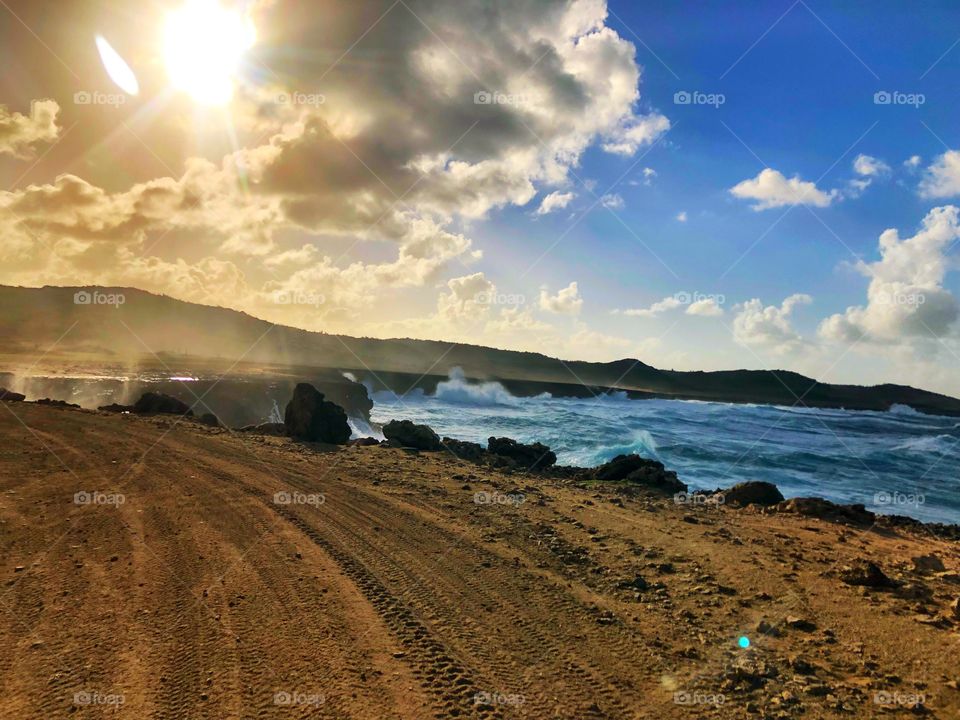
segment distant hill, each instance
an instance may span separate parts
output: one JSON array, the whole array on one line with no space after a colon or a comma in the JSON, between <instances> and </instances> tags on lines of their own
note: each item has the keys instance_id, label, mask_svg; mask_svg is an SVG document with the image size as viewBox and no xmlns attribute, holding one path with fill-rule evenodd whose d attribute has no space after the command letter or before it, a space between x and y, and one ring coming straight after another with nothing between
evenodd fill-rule
<instances>
[{"instance_id":1,"label":"distant hill","mask_svg":"<svg viewBox=\"0 0 960 720\"><path fill-rule=\"evenodd\" d=\"M0 286L0 355L39 355L56 345L57 352L72 352L119 362L140 358L151 353L179 353L255 363L339 369L370 380L376 385L404 393L414 386L430 389L453 368L460 367L468 378L500 381L514 394L527 395L548 391L557 396L587 396L612 389L623 390L635 397L656 397L856 409L886 410L895 404L908 405L922 412L960 416L960 401L947 396L899 385L860 386L823 384L794 372L740 370L716 372L663 371L631 358L605 363L560 360L543 354L503 350L465 344L406 339L372 339L313 332L275 325L234 310L188 303L130 288L97 288L97 293L125 295L121 306L75 304L74 295L92 288L19 288Z\"/></svg>"}]
</instances>

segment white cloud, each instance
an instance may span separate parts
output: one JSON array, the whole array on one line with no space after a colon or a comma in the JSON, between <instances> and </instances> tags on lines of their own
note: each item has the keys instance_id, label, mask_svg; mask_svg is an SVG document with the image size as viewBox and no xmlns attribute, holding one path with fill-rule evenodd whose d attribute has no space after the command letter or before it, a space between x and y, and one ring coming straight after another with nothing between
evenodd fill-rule
<instances>
[{"instance_id":1,"label":"white cloud","mask_svg":"<svg viewBox=\"0 0 960 720\"><path fill-rule=\"evenodd\" d=\"M53 100L37 100L32 103L29 116L16 112L11 112L4 106L0 105L0 154L7 154L22 159L29 158L33 153L36 144L53 142L58 138L60 128L55 123L60 110L59 104Z\"/></svg>"},{"instance_id":2,"label":"white cloud","mask_svg":"<svg viewBox=\"0 0 960 720\"><path fill-rule=\"evenodd\" d=\"M648 308L643 308L627 309L615 311L615 313L630 317L653 317L673 309L680 307L685 304L683 301L676 296L670 296L654 303Z\"/></svg>"},{"instance_id":3,"label":"white cloud","mask_svg":"<svg viewBox=\"0 0 960 720\"><path fill-rule=\"evenodd\" d=\"M707 317L715 317L722 316L724 312L720 305L719 301L713 297L707 297L693 302L688 306L685 312L686 314Z\"/></svg>"},{"instance_id":4,"label":"white cloud","mask_svg":"<svg viewBox=\"0 0 960 720\"><path fill-rule=\"evenodd\" d=\"M796 204L828 207L838 195L836 190L826 192L819 190L813 182L803 181L797 176L787 179L782 173L767 167L754 178L742 181L729 190L735 197L757 201L751 208L756 211Z\"/></svg>"},{"instance_id":5,"label":"white cloud","mask_svg":"<svg viewBox=\"0 0 960 720\"><path fill-rule=\"evenodd\" d=\"M938 157L934 161L925 171L925 175L920 184L919 191L921 197L931 199L952 197L960 194L960 151L954 150L949 150Z\"/></svg>"},{"instance_id":6,"label":"white cloud","mask_svg":"<svg viewBox=\"0 0 960 720\"><path fill-rule=\"evenodd\" d=\"M630 180L628 184L635 186L641 185L648 186L652 185L653 179L657 176L657 172L653 168L647 167L642 168L642 175L643 179L642 182L636 179Z\"/></svg>"},{"instance_id":7,"label":"white cloud","mask_svg":"<svg viewBox=\"0 0 960 720\"><path fill-rule=\"evenodd\" d=\"M676 216L676 220L682 223L686 223L688 219L687 211L680 211Z\"/></svg>"},{"instance_id":8,"label":"white cloud","mask_svg":"<svg viewBox=\"0 0 960 720\"><path fill-rule=\"evenodd\" d=\"M916 170L922 163L922 157L918 155L914 155L904 161L903 165L910 170Z\"/></svg>"},{"instance_id":9,"label":"white cloud","mask_svg":"<svg viewBox=\"0 0 960 720\"><path fill-rule=\"evenodd\" d=\"M578 283L575 281L570 283L567 287L562 289L555 295L550 295L547 287L541 288L539 301L539 305L541 309L552 313L570 315L576 315L580 313L583 305L583 301L579 293Z\"/></svg>"},{"instance_id":10,"label":"white cloud","mask_svg":"<svg viewBox=\"0 0 960 720\"><path fill-rule=\"evenodd\" d=\"M957 206L946 206L932 209L923 220L921 229L912 237L901 239L896 229L884 230L879 239L880 260L872 263L858 262L856 269L870 279L866 306L851 306L844 313L825 318L818 331L825 339L839 341L865 340L889 343L911 342L917 338L940 338L950 333L960 312L956 298L943 287L943 280L952 263L946 253L960 235Z\"/></svg>"},{"instance_id":11,"label":"white cloud","mask_svg":"<svg viewBox=\"0 0 960 720\"><path fill-rule=\"evenodd\" d=\"M610 140L602 145L603 149L609 153L627 156L632 156L642 147L656 141L671 128L671 124L668 118L655 112L649 115L630 118L610 134Z\"/></svg>"},{"instance_id":12,"label":"white cloud","mask_svg":"<svg viewBox=\"0 0 960 720\"><path fill-rule=\"evenodd\" d=\"M607 194L601 197L600 201L603 207L614 210L621 209L625 207L624 199L618 194Z\"/></svg>"},{"instance_id":13,"label":"white cloud","mask_svg":"<svg viewBox=\"0 0 960 720\"><path fill-rule=\"evenodd\" d=\"M784 300L779 307L775 305L764 306L761 300L755 298L734 308L737 313L733 322L733 335L736 342L744 346L770 350L778 354L786 354L797 351L804 345L804 341L791 324L791 316L796 306L811 303L813 298L805 294L794 294Z\"/></svg>"},{"instance_id":14,"label":"white cloud","mask_svg":"<svg viewBox=\"0 0 960 720\"><path fill-rule=\"evenodd\" d=\"M544 198L536 212L537 215L544 215L554 211L565 208L577 195L572 192L563 192L557 191L549 194Z\"/></svg>"},{"instance_id":15,"label":"white cloud","mask_svg":"<svg viewBox=\"0 0 960 720\"><path fill-rule=\"evenodd\" d=\"M890 167L884 162L877 158L863 154L859 154L853 162L853 168L856 173L862 176L869 177L875 177L884 175L890 172Z\"/></svg>"}]
</instances>

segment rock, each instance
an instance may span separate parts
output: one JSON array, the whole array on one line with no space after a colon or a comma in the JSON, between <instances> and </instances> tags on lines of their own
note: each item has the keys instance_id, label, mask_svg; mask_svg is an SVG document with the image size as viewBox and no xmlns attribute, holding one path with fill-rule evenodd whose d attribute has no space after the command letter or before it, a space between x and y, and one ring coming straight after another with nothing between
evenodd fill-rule
<instances>
[{"instance_id":1,"label":"rock","mask_svg":"<svg viewBox=\"0 0 960 720\"><path fill-rule=\"evenodd\" d=\"M350 440L351 431L345 411L339 406L324 399L324 395L307 383L298 383L294 390L293 396L285 410L285 423L286 432L290 437L311 442L321 442L333 444L345 444Z\"/></svg>"},{"instance_id":2,"label":"rock","mask_svg":"<svg viewBox=\"0 0 960 720\"><path fill-rule=\"evenodd\" d=\"M639 485L663 494L671 495L687 492L688 486L679 480L675 472L665 470L660 462L655 464L660 468L650 466L633 471L625 478L625 482ZM690 516L696 522L697 518ZM686 515L683 520L688 521Z\"/></svg>"},{"instance_id":3,"label":"rock","mask_svg":"<svg viewBox=\"0 0 960 720\"><path fill-rule=\"evenodd\" d=\"M886 575L879 566L871 561L863 560L858 560L851 566L844 567L840 573L841 580L848 585L872 588L891 588L896 587L897 583Z\"/></svg>"},{"instance_id":4,"label":"rock","mask_svg":"<svg viewBox=\"0 0 960 720\"><path fill-rule=\"evenodd\" d=\"M725 502L743 506L754 504L762 506L772 506L784 501L784 497L774 484L762 481L748 481L737 484L722 492Z\"/></svg>"},{"instance_id":5,"label":"rock","mask_svg":"<svg viewBox=\"0 0 960 720\"><path fill-rule=\"evenodd\" d=\"M139 400L133 405L133 411L140 414L168 414L181 415L192 417L193 413L189 406L176 398L160 393L148 392L143 394Z\"/></svg>"},{"instance_id":6,"label":"rock","mask_svg":"<svg viewBox=\"0 0 960 720\"><path fill-rule=\"evenodd\" d=\"M546 446L538 442L529 445L518 442L510 438L503 437L499 438L489 437L487 451L491 454L511 461L524 471L548 468L556 463L556 455Z\"/></svg>"},{"instance_id":7,"label":"rock","mask_svg":"<svg viewBox=\"0 0 960 720\"><path fill-rule=\"evenodd\" d=\"M486 455L486 450L481 444L444 437L442 440L442 445L459 459L475 463L481 463Z\"/></svg>"},{"instance_id":8,"label":"rock","mask_svg":"<svg viewBox=\"0 0 960 720\"><path fill-rule=\"evenodd\" d=\"M594 472L595 479L603 481L619 481L624 479L631 473L644 468L652 466L658 466L663 470L663 465L655 461L645 459L635 454L628 455L618 455L610 461L596 468Z\"/></svg>"},{"instance_id":9,"label":"rock","mask_svg":"<svg viewBox=\"0 0 960 720\"><path fill-rule=\"evenodd\" d=\"M866 510L864 505L860 504L846 505L839 505L818 497L801 497L792 499L779 503L771 508L772 512L794 513L805 516L817 518L833 522L838 522L859 525L872 525L876 518L875 514Z\"/></svg>"},{"instance_id":10,"label":"rock","mask_svg":"<svg viewBox=\"0 0 960 720\"><path fill-rule=\"evenodd\" d=\"M394 420L383 426L383 433L387 440L399 446L426 451L438 451L442 449L440 438L428 425L416 424L408 420Z\"/></svg>"},{"instance_id":11,"label":"rock","mask_svg":"<svg viewBox=\"0 0 960 720\"><path fill-rule=\"evenodd\" d=\"M788 627L805 632L811 632L816 629L816 625L811 621L798 617L789 615L785 618L784 622Z\"/></svg>"},{"instance_id":12,"label":"rock","mask_svg":"<svg viewBox=\"0 0 960 720\"><path fill-rule=\"evenodd\" d=\"M221 423L216 415L212 413L204 413L199 419L199 423L212 427L217 428L221 427Z\"/></svg>"},{"instance_id":13,"label":"rock","mask_svg":"<svg viewBox=\"0 0 960 720\"><path fill-rule=\"evenodd\" d=\"M132 407L134 406L122 405L114 403L112 404L98 407L99 411L107 412L124 413L128 413L133 412L134 408Z\"/></svg>"},{"instance_id":14,"label":"rock","mask_svg":"<svg viewBox=\"0 0 960 720\"><path fill-rule=\"evenodd\" d=\"M25 395L7 390L3 388L0 388L0 401L13 402L21 402L25 400Z\"/></svg>"},{"instance_id":15,"label":"rock","mask_svg":"<svg viewBox=\"0 0 960 720\"><path fill-rule=\"evenodd\" d=\"M913 563L915 572L923 574L929 574L942 572L946 569L942 561L938 556L930 554L918 556L911 558Z\"/></svg>"},{"instance_id":16,"label":"rock","mask_svg":"<svg viewBox=\"0 0 960 720\"><path fill-rule=\"evenodd\" d=\"M44 405L56 407L74 408L78 410L81 406L77 404L68 403L62 400L54 400L47 398L36 400L34 404L40 405Z\"/></svg>"},{"instance_id":17,"label":"rock","mask_svg":"<svg viewBox=\"0 0 960 720\"><path fill-rule=\"evenodd\" d=\"M377 439L370 437L363 437L359 438L353 439L348 442L348 446L357 446L361 447L378 445L381 443Z\"/></svg>"}]
</instances>

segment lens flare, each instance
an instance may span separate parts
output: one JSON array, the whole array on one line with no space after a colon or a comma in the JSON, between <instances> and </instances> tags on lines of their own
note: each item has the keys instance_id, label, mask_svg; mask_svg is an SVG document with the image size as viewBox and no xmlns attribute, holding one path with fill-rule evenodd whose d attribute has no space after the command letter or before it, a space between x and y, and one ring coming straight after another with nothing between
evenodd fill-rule
<instances>
[{"instance_id":1,"label":"lens flare","mask_svg":"<svg viewBox=\"0 0 960 720\"><path fill-rule=\"evenodd\" d=\"M136 76L130 67L103 36L97 36L95 40L101 60L108 75L114 83L129 95L137 95L139 91L139 86Z\"/></svg>"},{"instance_id":2,"label":"lens flare","mask_svg":"<svg viewBox=\"0 0 960 720\"><path fill-rule=\"evenodd\" d=\"M164 57L168 75L174 87L186 93L199 103L211 105L223 105L231 99L242 57L254 44L256 36L252 21L238 12L224 8L215 0L190 0L168 16L164 36Z\"/></svg>"},{"instance_id":3,"label":"lens flare","mask_svg":"<svg viewBox=\"0 0 960 720\"><path fill-rule=\"evenodd\" d=\"M750 642L749 638L745 636L741 636L738 640L739 647L745 649L750 647Z\"/></svg>"}]
</instances>

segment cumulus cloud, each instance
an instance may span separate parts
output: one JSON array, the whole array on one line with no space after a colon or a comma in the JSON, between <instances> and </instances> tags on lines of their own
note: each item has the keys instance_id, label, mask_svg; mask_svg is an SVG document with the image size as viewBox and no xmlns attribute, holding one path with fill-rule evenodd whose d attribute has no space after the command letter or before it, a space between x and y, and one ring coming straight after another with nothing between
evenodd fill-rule
<instances>
[{"instance_id":1,"label":"cumulus cloud","mask_svg":"<svg viewBox=\"0 0 960 720\"><path fill-rule=\"evenodd\" d=\"M645 116L631 118L610 134L610 141L603 144L603 149L610 153L627 156L632 156L642 147L656 141L670 129L671 125L668 118L656 113Z\"/></svg>"},{"instance_id":2,"label":"cumulus cloud","mask_svg":"<svg viewBox=\"0 0 960 720\"><path fill-rule=\"evenodd\" d=\"M960 194L960 151L954 150L949 150L937 157L934 161L926 170L919 187L921 197L929 199L935 199L952 197Z\"/></svg>"},{"instance_id":3,"label":"cumulus cloud","mask_svg":"<svg viewBox=\"0 0 960 720\"><path fill-rule=\"evenodd\" d=\"M733 335L736 342L747 347L769 350L778 354L786 354L797 351L804 345L804 340L792 326L791 316L796 306L812 303L812 298L805 294L794 294L785 299L779 307L775 305L765 306L760 299L752 299L734 308L736 313L733 323Z\"/></svg>"},{"instance_id":4,"label":"cumulus cloud","mask_svg":"<svg viewBox=\"0 0 960 720\"><path fill-rule=\"evenodd\" d=\"M31 106L30 114L26 115L16 112L11 112L7 107L0 105L0 154L6 154L23 159L33 155L35 145L53 142L58 138L60 128L55 124L61 108L57 102L50 99L34 101Z\"/></svg>"},{"instance_id":5,"label":"cumulus cloud","mask_svg":"<svg viewBox=\"0 0 960 720\"><path fill-rule=\"evenodd\" d=\"M890 167L880 159L862 153L857 156L853 162L853 169L859 175L867 177L875 177L884 175L890 172Z\"/></svg>"},{"instance_id":6,"label":"cumulus cloud","mask_svg":"<svg viewBox=\"0 0 960 720\"><path fill-rule=\"evenodd\" d=\"M687 211L681 211L674 217L677 221L682 223L686 223L688 219Z\"/></svg>"},{"instance_id":7,"label":"cumulus cloud","mask_svg":"<svg viewBox=\"0 0 960 720\"><path fill-rule=\"evenodd\" d=\"M849 307L844 313L830 316L821 323L819 333L825 339L839 341L865 340L890 343L909 341L913 338L940 338L950 333L960 312L956 298L943 287L943 280L951 264L947 252L960 236L957 206L946 206L932 209L924 219L918 232L913 237L901 238L895 229L884 230L879 239L880 260L870 263L860 261L855 268L869 279L866 305Z\"/></svg>"},{"instance_id":8,"label":"cumulus cloud","mask_svg":"<svg viewBox=\"0 0 960 720\"><path fill-rule=\"evenodd\" d=\"M796 204L827 208L839 195L836 190L825 192L817 188L815 183L801 180L798 175L788 179L780 172L767 167L754 178L742 181L730 189L730 193L740 199L754 200L753 210L758 211Z\"/></svg>"},{"instance_id":9,"label":"cumulus cloud","mask_svg":"<svg viewBox=\"0 0 960 720\"><path fill-rule=\"evenodd\" d=\"M577 195L572 192L563 192L557 191L549 194L544 198L536 212L537 215L545 215L551 212L565 208Z\"/></svg>"},{"instance_id":10,"label":"cumulus cloud","mask_svg":"<svg viewBox=\"0 0 960 720\"><path fill-rule=\"evenodd\" d=\"M684 304L677 296L670 296L654 303L649 308L637 308L615 311L615 313L630 317L653 317L673 309L680 307Z\"/></svg>"},{"instance_id":11,"label":"cumulus cloud","mask_svg":"<svg viewBox=\"0 0 960 720\"><path fill-rule=\"evenodd\" d=\"M631 317L640 317L651 318L684 307L684 314L705 317L716 317L724 314L721 305L723 301L722 296L691 295L685 292L681 292L672 296L668 296L646 308L638 308L618 310L614 310L613 313Z\"/></svg>"},{"instance_id":12,"label":"cumulus cloud","mask_svg":"<svg viewBox=\"0 0 960 720\"><path fill-rule=\"evenodd\" d=\"M708 297L693 301L687 308L685 314L707 317L715 317L722 316L724 312L718 299L713 297Z\"/></svg>"},{"instance_id":13,"label":"cumulus cloud","mask_svg":"<svg viewBox=\"0 0 960 720\"><path fill-rule=\"evenodd\" d=\"M914 155L909 158L903 162L904 167L910 170L916 170L922 163L922 157L918 155Z\"/></svg>"},{"instance_id":14,"label":"cumulus cloud","mask_svg":"<svg viewBox=\"0 0 960 720\"><path fill-rule=\"evenodd\" d=\"M579 293L578 284L575 280L565 288L558 291L557 295L551 295L546 287L540 289L539 307L548 312L566 315L579 315L583 305L583 300Z\"/></svg>"},{"instance_id":15,"label":"cumulus cloud","mask_svg":"<svg viewBox=\"0 0 960 720\"><path fill-rule=\"evenodd\" d=\"M599 199L603 207L614 210L623 209L625 206L625 200L618 194L606 194Z\"/></svg>"}]
</instances>

